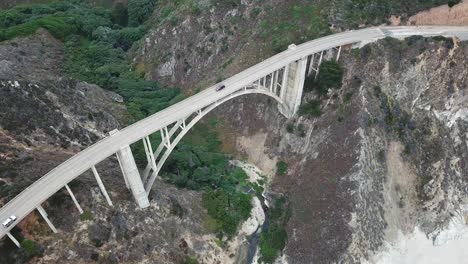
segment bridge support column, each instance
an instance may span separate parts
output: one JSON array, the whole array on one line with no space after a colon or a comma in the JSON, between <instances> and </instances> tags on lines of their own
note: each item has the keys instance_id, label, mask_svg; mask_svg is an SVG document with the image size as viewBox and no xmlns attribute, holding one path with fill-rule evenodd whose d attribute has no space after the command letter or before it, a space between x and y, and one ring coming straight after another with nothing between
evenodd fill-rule
<instances>
[{"instance_id":1,"label":"bridge support column","mask_svg":"<svg viewBox=\"0 0 468 264\"><path fill-rule=\"evenodd\" d=\"M113 206L112 202L99 175L95 167L96 166L92 166L92 171L94 175L99 187L101 192L106 199L108 204L111 206Z\"/></svg>"},{"instance_id":2,"label":"bridge support column","mask_svg":"<svg viewBox=\"0 0 468 264\"><path fill-rule=\"evenodd\" d=\"M83 211L81 207L76 199L76 198L71 190L68 185L67 183L65 186L72 199L76 206L80 214L83 214Z\"/></svg>"},{"instance_id":3,"label":"bridge support column","mask_svg":"<svg viewBox=\"0 0 468 264\"><path fill-rule=\"evenodd\" d=\"M283 101L286 93L286 91L288 84L289 68L289 64L284 67L282 79L280 93L280 97Z\"/></svg>"},{"instance_id":4,"label":"bridge support column","mask_svg":"<svg viewBox=\"0 0 468 264\"><path fill-rule=\"evenodd\" d=\"M14 244L19 248L21 247L20 244L13 235L9 232L6 233L7 235Z\"/></svg>"},{"instance_id":5,"label":"bridge support column","mask_svg":"<svg viewBox=\"0 0 468 264\"><path fill-rule=\"evenodd\" d=\"M117 152L116 156L120 167L123 174L124 181L127 188L128 189L130 189L129 186L126 174L124 168L123 168L121 160Z\"/></svg>"},{"instance_id":6,"label":"bridge support column","mask_svg":"<svg viewBox=\"0 0 468 264\"><path fill-rule=\"evenodd\" d=\"M339 46L337 54L336 62L337 60L338 62L340 57L342 46Z\"/></svg>"},{"instance_id":7,"label":"bridge support column","mask_svg":"<svg viewBox=\"0 0 468 264\"><path fill-rule=\"evenodd\" d=\"M122 171L128 182L130 188L134 197L140 208L145 208L149 206L149 201L139 172L137 167L131 150L129 145L122 148L117 153L117 157L118 155L121 165Z\"/></svg>"},{"instance_id":8,"label":"bridge support column","mask_svg":"<svg viewBox=\"0 0 468 264\"><path fill-rule=\"evenodd\" d=\"M49 219L48 216L48 215L41 205L40 205L37 207L36 208L42 216L49 226L54 233L57 233L57 230Z\"/></svg>"},{"instance_id":9,"label":"bridge support column","mask_svg":"<svg viewBox=\"0 0 468 264\"><path fill-rule=\"evenodd\" d=\"M282 98L285 103L279 107L280 112L285 116L289 118L293 117L297 112L299 108L301 101L306 72L307 64L307 57L306 57L290 64L289 63L288 70L285 74L283 81L283 86L284 94L282 90Z\"/></svg>"}]
</instances>

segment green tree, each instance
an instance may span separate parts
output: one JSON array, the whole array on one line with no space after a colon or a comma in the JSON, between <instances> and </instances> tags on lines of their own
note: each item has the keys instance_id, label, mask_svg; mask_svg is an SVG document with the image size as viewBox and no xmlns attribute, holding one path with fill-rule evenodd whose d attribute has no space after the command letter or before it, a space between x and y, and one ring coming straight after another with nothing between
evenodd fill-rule
<instances>
[{"instance_id":1,"label":"green tree","mask_svg":"<svg viewBox=\"0 0 468 264\"><path fill-rule=\"evenodd\" d=\"M344 73L343 67L339 63L334 60L325 61L321 64L319 74L317 78L317 83L318 89L322 91L331 88L337 88L335 89L341 88L343 75Z\"/></svg>"},{"instance_id":2,"label":"green tree","mask_svg":"<svg viewBox=\"0 0 468 264\"><path fill-rule=\"evenodd\" d=\"M207 188L204 191L202 196L203 200L203 205L207 210L209 215L218 222L218 231L220 234L224 234L230 237L236 234L238 225L249 217L252 207L250 195L238 192L228 191L224 188L212 189Z\"/></svg>"},{"instance_id":3,"label":"green tree","mask_svg":"<svg viewBox=\"0 0 468 264\"><path fill-rule=\"evenodd\" d=\"M320 108L320 101L316 100L312 100L312 101L305 103L301 104L301 105L298 112L300 116L317 117L321 116L322 112Z\"/></svg>"},{"instance_id":4,"label":"green tree","mask_svg":"<svg viewBox=\"0 0 468 264\"><path fill-rule=\"evenodd\" d=\"M260 262L265 263L273 263L279 255L286 245L287 237L285 226L291 216L292 210L285 197L275 197L273 202L274 206L270 208L270 224L266 228L261 234L259 246L261 255Z\"/></svg>"},{"instance_id":5,"label":"green tree","mask_svg":"<svg viewBox=\"0 0 468 264\"><path fill-rule=\"evenodd\" d=\"M126 27L128 24L128 11L127 6L120 2L116 4L112 10L112 21L116 24L118 24L124 27Z\"/></svg>"},{"instance_id":6,"label":"green tree","mask_svg":"<svg viewBox=\"0 0 468 264\"><path fill-rule=\"evenodd\" d=\"M154 0L129 0L128 3L128 25L134 27L138 26L145 22L151 15L154 9L156 1Z\"/></svg>"},{"instance_id":7,"label":"green tree","mask_svg":"<svg viewBox=\"0 0 468 264\"><path fill-rule=\"evenodd\" d=\"M460 0L449 0L448 2L448 6L451 7L452 7L457 4L460 3Z\"/></svg>"},{"instance_id":8,"label":"green tree","mask_svg":"<svg viewBox=\"0 0 468 264\"><path fill-rule=\"evenodd\" d=\"M28 257L32 257L36 256L40 254L37 243L31 240L25 239L20 243L22 249L26 254Z\"/></svg>"},{"instance_id":9,"label":"green tree","mask_svg":"<svg viewBox=\"0 0 468 264\"><path fill-rule=\"evenodd\" d=\"M277 164L277 175L285 175L287 172L288 168L288 164L286 162L282 161L278 161Z\"/></svg>"}]
</instances>

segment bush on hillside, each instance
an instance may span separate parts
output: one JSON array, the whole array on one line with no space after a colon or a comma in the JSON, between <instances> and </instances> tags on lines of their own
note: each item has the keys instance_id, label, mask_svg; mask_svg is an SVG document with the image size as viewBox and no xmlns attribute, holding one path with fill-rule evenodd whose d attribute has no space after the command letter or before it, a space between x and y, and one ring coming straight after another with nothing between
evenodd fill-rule
<instances>
[{"instance_id":1,"label":"bush on hillside","mask_svg":"<svg viewBox=\"0 0 468 264\"><path fill-rule=\"evenodd\" d=\"M129 0L128 3L128 25L134 27L141 25L150 17L153 12L156 2L155 0Z\"/></svg>"},{"instance_id":2,"label":"bush on hillside","mask_svg":"<svg viewBox=\"0 0 468 264\"><path fill-rule=\"evenodd\" d=\"M304 116L313 117L317 117L321 116L322 113L320 107L320 101L316 100L312 100L312 101L306 103L302 103L299 109L299 115Z\"/></svg>"},{"instance_id":3,"label":"bush on hillside","mask_svg":"<svg viewBox=\"0 0 468 264\"><path fill-rule=\"evenodd\" d=\"M452 7L457 4L461 2L461 0L449 0L448 2L448 6L451 7Z\"/></svg>"},{"instance_id":4,"label":"bush on hillside","mask_svg":"<svg viewBox=\"0 0 468 264\"><path fill-rule=\"evenodd\" d=\"M37 243L31 240L25 239L19 244L21 245L21 249L26 253L27 257L32 257L40 255L40 252Z\"/></svg>"},{"instance_id":5,"label":"bush on hillside","mask_svg":"<svg viewBox=\"0 0 468 264\"><path fill-rule=\"evenodd\" d=\"M5 29L0 29L0 41L11 39L20 36L26 36L34 33L40 28L44 28L48 30L53 36L59 39L64 39L67 35L72 34L77 32L77 27L73 24L68 22L68 18L64 17L47 16L31 21L21 24L9 27Z\"/></svg>"},{"instance_id":6,"label":"bush on hillside","mask_svg":"<svg viewBox=\"0 0 468 264\"><path fill-rule=\"evenodd\" d=\"M341 88L343 75L344 73L343 67L339 63L334 60L325 61L320 65L320 69L319 74L317 78L317 83L320 90L324 90L326 89L333 88L337 89Z\"/></svg>"},{"instance_id":7,"label":"bush on hillside","mask_svg":"<svg viewBox=\"0 0 468 264\"><path fill-rule=\"evenodd\" d=\"M270 208L270 223L265 230L261 234L259 247L261 255L260 260L261 263L274 263L274 262L286 245L287 237L285 226L291 215L291 207L287 203L286 197L274 198L274 206Z\"/></svg>"},{"instance_id":8,"label":"bush on hillside","mask_svg":"<svg viewBox=\"0 0 468 264\"><path fill-rule=\"evenodd\" d=\"M288 164L286 162L282 161L278 161L277 164L277 169L276 174L279 175L285 175L287 172L288 168Z\"/></svg>"},{"instance_id":9,"label":"bush on hillside","mask_svg":"<svg viewBox=\"0 0 468 264\"><path fill-rule=\"evenodd\" d=\"M207 188L203 193L202 197L203 199L203 205L207 210L210 216L218 222L218 232L231 237L236 234L238 225L249 217L252 207L250 195L238 192L229 192L224 189L214 189Z\"/></svg>"},{"instance_id":10,"label":"bush on hillside","mask_svg":"<svg viewBox=\"0 0 468 264\"><path fill-rule=\"evenodd\" d=\"M113 23L117 24L121 26L126 27L128 24L128 11L127 6L120 2L114 6L114 7L111 14Z\"/></svg>"}]
</instances>

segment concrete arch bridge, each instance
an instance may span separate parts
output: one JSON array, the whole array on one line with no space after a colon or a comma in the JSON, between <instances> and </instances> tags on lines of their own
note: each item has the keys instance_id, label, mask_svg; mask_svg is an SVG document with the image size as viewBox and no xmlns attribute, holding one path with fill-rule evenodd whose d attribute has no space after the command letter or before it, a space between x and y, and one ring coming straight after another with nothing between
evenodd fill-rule
<instances>
[{"instance_id":1,"label":"concrete arch bridge","mask_svg":"<svg viewBox=\"0 0 468 264\"><path fill-rule=\"evenodd\" d=\"M402 38L414 35L456 37L462 40L468 40L468 27L426 26L428 27L378 27L340 33L313 40L297 46L291 44L287 50L265 60L207 89L119 131L113 131L110 135L75 155L52 170L24 190L0 209L0 223L15 215L17 220L7 227L0 225L0 238L6 235L19 247L18 241L8 232L33 210L38 210L53 231L57 231L41 204L62 188L66 188L81 214L82 209L68 186L70 182L88 170L92 170L101 191L111 207L112 202L101 180L95 165L113 155L117 155L125 183L132 193L139 207L144 208L149 206L148 196L152 186L166 160L174 148L186 133L204 116L219 105L236 97L251 94L263 94L277 100L279 112L289 119L297 113L301 100L304 82L307 75L317 75L325 53L339 59L342 45L362 45L385 37ZM148 164L141 173L135 162L130 145L143 140ZM161 143L153 149L149 137L152 133L159 133L162 139ZM226 88L216 92L216 87L222 83Z\"/></svg>"}]
</instances>

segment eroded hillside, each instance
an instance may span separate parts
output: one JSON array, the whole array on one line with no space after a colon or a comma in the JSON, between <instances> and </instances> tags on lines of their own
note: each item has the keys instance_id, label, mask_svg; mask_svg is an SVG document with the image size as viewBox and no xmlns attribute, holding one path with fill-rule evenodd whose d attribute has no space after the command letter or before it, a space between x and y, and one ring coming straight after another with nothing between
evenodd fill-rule
<instances>
[{"instance_id":1,"label":"eroded hillside","mask_svg":"<svg viewBox=\"0 0 468 264\"><path fill-rule=\"evenodd\" d=\"M232 132L228 136L255 164L268 171L280 160L287 161L288 175L275 177L272 189L287 194L291 201L293 209L292 217L287 224L288 241L285 252L291 263L321 263L332 262L359 263L366 259L372 261L374 253L383 249L384 242L394 242L399 234L410 234L417 225L433 240L454 216L466 215L468 178L465 160L467 153L466 136L467 122L466 71L465 66L468 44L445 39L426 39L414 37L405 41L383 40L366 46L360 50L350 50L340 59L346 70L341 90L333 90L323 99L320 107L323 114L317 118L298 117L292 120L286 120L278 114L275 103L260 96L240 99L221 107L218 114L226 120L224 130Z\"/></svg>"}]
</instances>

